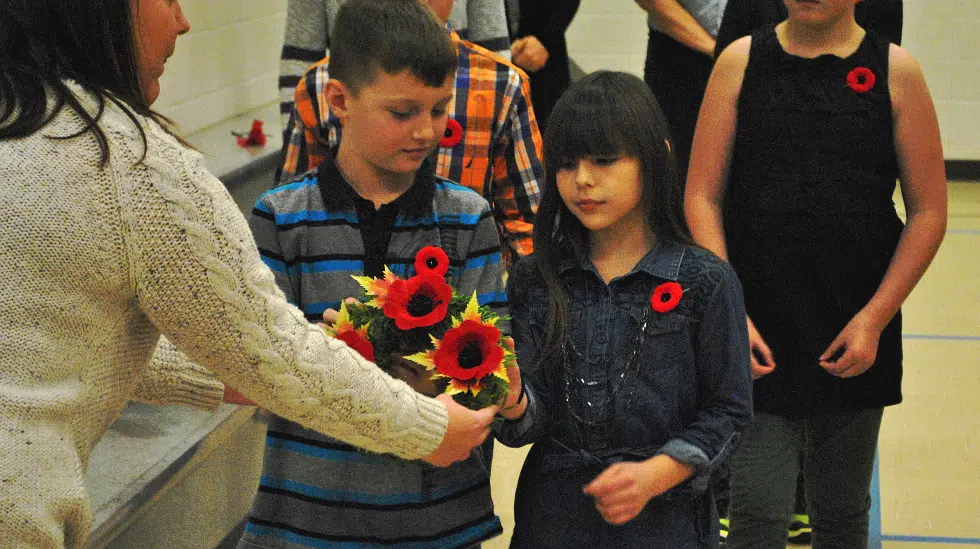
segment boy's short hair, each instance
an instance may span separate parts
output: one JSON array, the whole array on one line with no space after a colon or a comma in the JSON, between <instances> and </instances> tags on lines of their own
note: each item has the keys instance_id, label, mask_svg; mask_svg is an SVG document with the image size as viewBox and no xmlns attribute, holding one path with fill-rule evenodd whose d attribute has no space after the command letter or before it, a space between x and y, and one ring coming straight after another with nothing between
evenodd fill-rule
<instances>
[{"instance_id":1,"label":"boy's short hair","mask_svg":"<svg viewBox=\"0 0 980 549\"><path fill-rule=\"evenodd\" d=\"M328 71L329 75L345 84L355 95L364 86L373 83L379 69L389 74L396 74L405 69L429 86L438 87L456 70L458 59L449 35L430 8L419 0L351 0L344 3L338 13L332 35Z\"/></svg>"}]
</instances>

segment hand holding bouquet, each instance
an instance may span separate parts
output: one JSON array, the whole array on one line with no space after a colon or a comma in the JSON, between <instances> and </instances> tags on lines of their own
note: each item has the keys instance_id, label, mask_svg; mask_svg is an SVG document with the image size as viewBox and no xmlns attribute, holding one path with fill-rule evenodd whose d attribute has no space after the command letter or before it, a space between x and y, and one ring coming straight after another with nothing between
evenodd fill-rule
<instances>
[{"instance_id":1,"label":"hand holding bouquet","mask_svg":"<svg viewBox=\"0 0 980 549\"><path fill-rule=\"evenodd\" d=\"M459 403L473 410L500 404L508 394L509 380L506 369L515 357L496 324L501 319L487 307L478 305L476 293L469 297L460 295L443 279L449 267L449 258L441 248L429 246L419 251L415 259L416 275L406 280L395 276L387 267L382 279L359 276L352 277L363 287L363 303L355 305L342 304L337 320L328 332L389 373L404 367L405 361L423 366L436 392L450 394Z\"/></svg>"}]
</instances>

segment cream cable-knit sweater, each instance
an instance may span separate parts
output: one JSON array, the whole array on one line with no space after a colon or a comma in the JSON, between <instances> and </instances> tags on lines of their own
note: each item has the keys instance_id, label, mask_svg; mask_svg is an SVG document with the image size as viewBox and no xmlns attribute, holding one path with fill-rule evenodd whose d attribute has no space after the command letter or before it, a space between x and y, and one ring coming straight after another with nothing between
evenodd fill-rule
<instances>
[{"instance_id":1,"label":"cream cable-knit sweater","mask_svg":"<svg viewBox=\"0 0 980 549\"><path fill-rule=\"evenodd\" d=\"M444 436L448 418L442 404L418 395L306 321L300 311L288 305L259 256L243 216L220 181L206 171L200 155L180 145L155 122L142 120L149 144L146 160L135 166L143 148L136 127L111 102L99 123L110 141L111 163L104 171L98 167L99 149L92 133L68 140L49 139L78 132L82 120L67 107L42 131L26 139L0 142L0 368L0 545L5 549L82 548L89 527L90 511L84 476L91 450L135 392L162 332L186 355L278 415L366 449L414 459L432 452ZM145 399L204 405L213 402L219 389L203 370L190 368L164 344L154 356L153 376L140 386ZM95 101L73 86L92 109Z\"/></svg>"}]
</instances>

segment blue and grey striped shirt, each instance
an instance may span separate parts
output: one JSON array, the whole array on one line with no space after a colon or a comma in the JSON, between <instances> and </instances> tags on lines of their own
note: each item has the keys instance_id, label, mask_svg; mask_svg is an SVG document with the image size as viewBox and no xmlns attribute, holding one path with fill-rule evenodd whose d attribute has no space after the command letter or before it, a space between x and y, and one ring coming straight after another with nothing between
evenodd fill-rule
<instances>
[{"instance_id":1,"label":"blue and grey striped shirt","mask_svg":"<svg viewBox=\"0 0 980 549\"><path fill-rule=\"evenodd\" d=\"M431 166L423 165L413 186L399 198L377 210L354 192L329 157L319 168L260 196L249 221L262 257L275 274L279 286L310 320L318 320L326 308L337 308L344 298L360 296L360 287L350 275L377 275L384 263L401 278L414 275L414 254L425 245L439 245L448 252L452 264L445 278L463 295L477 292L480 303L493 306L500 315L507 314L497 230L487 202L475 192L432 175ZM378 547L413 549L469 547L503 532L490 497L489 464L478 447L469 459L442 470L420 461L407 461L392 456L368 454L276 416L270 421L260 486L239 549L359 548Z\"/></svg>"}]
</instances>

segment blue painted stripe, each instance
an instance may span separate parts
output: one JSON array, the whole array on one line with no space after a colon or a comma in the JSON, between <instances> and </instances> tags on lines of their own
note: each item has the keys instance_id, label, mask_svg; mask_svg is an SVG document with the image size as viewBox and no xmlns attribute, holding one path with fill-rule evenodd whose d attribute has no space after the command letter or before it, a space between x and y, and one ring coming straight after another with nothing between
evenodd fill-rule
<instances>
[{"instance_id":1,"label":"blue painted stripe","mask_svg":"<svg viewBox=\"0 0 980 549\"><path fill-rule=\"evenodd\" d=\"M383 459L378 456L358 451L353 452L340 450L333 450L305 444L293 441L279 439L271 436L267 436L266 441L266 447L280 449L325 460L344 463L359 463L375 465L383 465L387 464L387 460Z\"/></svg>"},{"instance_id":2,"label":"blue painted stripe","mask_svg":"<svg viewBox=\"0 0 980 549\"><path fill-rule=\"evenodd\" d=\"M980 336L958 335L919 334L903 334L903 339L916 340L939 340L962 341L980 341Z\"/></svg>"},{"instance_id":3,"label":"blue painted stripe","mask_svg":"<svg viewBox=\"0 0 980 549\"><path fill-rule=\"evenodd\" d=\"M470 478L463 482L449 486L438 486L430 490L426 497L420 492L397 493L376 493L360 492L349 490L328 490L321 487L304 484L292 480L263 475L260 479L260 485L269 488L280 489L331 502L344 502L383 506L391 506L407 504L415 504L452 497L456 494L462 493L485 481L485 478ZM353 462L359 460L353 455L361 452L347 452L347 457L353 459L342 459L337 461ZM332 454L346 454L340 451L315 448L313 449ZM391 464L380 463L386 467Z\"/></svg>"},{"instance_id":4,"label":"blue painted stripe","mask_svg":"<svg viewBox=\"0 0 980 549\"><path fill-rule=\"evenodd\" d=\"M277 225L289 225L304 222L319 222L341 220L354 224L358 222L356 212L342 211L330 212L322 210L303 210L295 212L281 213L275 215L275 221Z\"/></svg>"},{"instance_id":5,"label":"blue painted stripe","mask_svg":"<svg viewBox=\"0 0 980 549\"><path fill-rule=\"evenodd\" d=\"M868 549L882 549L881 507L879 460L878 451L876 450L871 487L870 491L872 500L869 523L869 538Z\"/></svg>"},{"instance_id":6,"label":"blue painted stripe","mask_svg":"<svg viewBox=\"0 0 980 549\"><path fill-rule=\"evenodd\" d=\"M487 265L499 264L501 259L500 252L472 258L465 261L464 269L476 269L484 267Z\"/></svg>"},{"instance_id":7,"label":"blue painted stripe","mask_svg":"<svg viewBox=\"0 0 980 549\"><path fill-rule=\"evenodd\" d=\"M498 526L495 520L488 521L462 531L453 535L434 540L388 544L357 542L338 542L304 536L287 530L248 523L246 529L247 534L280 539L296 545L318 549L365 549L374 548L397 549L436 549L446 547L456 547L469 540L479 540L496 530Z\"/></svg>"},{"instance_id":8,"label":"blue painted stripe","mask_svg":"<svg viewBox=\"0 0 980 549\"><path fill-rule=\"evenodd\" d=\"M883 540L888 541L922 543L929 543L934 544L938 543L949 544L976 545L980 545L980 538L937 537L923 536L889 535L884 535Z\"/></svg>"}]
</instances>

